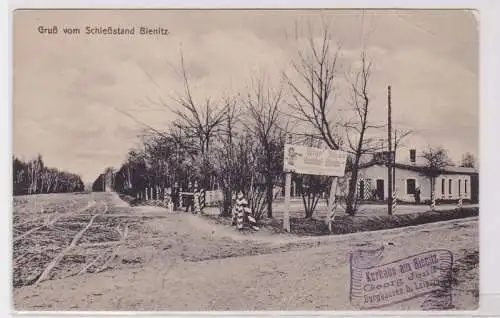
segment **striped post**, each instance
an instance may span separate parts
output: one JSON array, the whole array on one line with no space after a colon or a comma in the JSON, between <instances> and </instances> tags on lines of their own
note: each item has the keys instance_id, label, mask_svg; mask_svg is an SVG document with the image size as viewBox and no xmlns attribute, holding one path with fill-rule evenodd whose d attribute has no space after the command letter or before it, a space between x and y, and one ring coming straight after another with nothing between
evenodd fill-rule
<instances>
[{"instance_id":1,"label":"striped post","mask_svg":"<svg viewBox=\"0 0 500 318\"><path fill-rule=\"evenodd\" d=\"M199 197L199 201L200 211L203 211L204 207L205 209L206 201L206 192L204 188L200 189Z\"/></svg>"},{"instance_id":2,"label":"striped post","mask_svg":"<svg viewBox=\"0 0 500 318\"><path fill-rule=\"evenodd\" d=\"M237 219L236 220L236 223L238 230L243 229L244 213L244 209L243 205L247 203L246 199L244 197L242 192L240 191L238 194L236 201L235 211L233 213L233 218Z\"/></svg>"},{"instance_id":3,"label":"striped post","mask_svg":"<svg viewBox=\"0 0 500 318\"><path fill-rule=\"evenodd\" d=\"M334 222L335 217L336 215L337 203L336 200L333 204L332 208L330 212L329 217L328 227L330 232L332 232L332 225Z\"/></svg>"},{"instance_id":4,"label":"striped post","mask_svg":"<svg viewBox=\"0 0 500 318\"><path fill-rule=\"evenodd\" d=\"M395 189L393 192L392 210L394 214L396 212L397 204L397 193Z\"/></svg>"},{"instance_id":5,"label":"striped post","mask_svg":"<svg viewBox=\"0 0 500 318\"><path fill-rule=\"evenodd\" d=\"M371 180L369 179L365 179L364 182L364 200L372 199L371 198Z\"/></svg>"},{"instance_id":6,"label":"striped post","mask_svg":"<svg viewBox=\"0 0 500 318\"><path fill-rule=\"evenodd\" d=\"M433 210L434 211L436 207L436 195L434 192L431 204L431 210Z\"/></svg>"},{"instance_id":7,"label":"striped post","mask_svg":"<svg viewBox=\"0 0 500 318\"><path fill-rule=\"evenodd\" d=\"M462 197L459 197L457 206L459 207L457 208L462 208L463 202L463 201Z\"/></svg>"},{"instance_id":8,"label":"striped post","mask_svg":"<svg viewBox=\"0 0 500 318\"><path fill-rule=\"evenodd\" d=\"M366 200L370 199L371 191L371 179L366 179L363 177L359 177L356 191L358 192L358 195L357 196L359 199ZM363 195L362 197L359 193L361 187L361 183L363 182Z\"/></svg>"},{"instance_id":9,"label":"striped post","mask_svg":"<svg viewBox=\"0 0 500 318\"><path fill-rule=\"evenodd\" d=\"M195 184L193 191L193 203L194 207L193 214L197 214L200 213L200 194L197 185L196 181Z\"/></svg>"}]
</instances>

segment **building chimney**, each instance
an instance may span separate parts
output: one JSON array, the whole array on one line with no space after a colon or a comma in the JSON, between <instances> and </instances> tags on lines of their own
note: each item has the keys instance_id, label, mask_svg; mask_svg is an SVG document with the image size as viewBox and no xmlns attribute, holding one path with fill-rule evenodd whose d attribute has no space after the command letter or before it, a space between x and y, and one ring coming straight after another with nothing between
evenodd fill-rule
<instances>
[{"instance_id":1,"label":"building chimney","mask_svg":"<svg viewBox=\"0 0 500 318\"><path fill-rule=\"evenodd\" d=\"M414 149L410 149L410 162L411 164L415 164L416 162L416 150Z\"/></svg>"}]
</instances>

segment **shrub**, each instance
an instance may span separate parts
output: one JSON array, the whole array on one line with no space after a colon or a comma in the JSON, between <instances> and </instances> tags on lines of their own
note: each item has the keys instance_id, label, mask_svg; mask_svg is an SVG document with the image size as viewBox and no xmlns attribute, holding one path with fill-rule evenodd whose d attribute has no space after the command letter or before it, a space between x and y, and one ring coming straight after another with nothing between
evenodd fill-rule
<instances>
[{"instance_id":1,"label":"shrub","mask_svg":"<svg viewBox=\"0 0 500 318\"><path fill-rule=\"evenodd\" d=\"M343 215L335 217L335 222L332 226L332 230L333 234L344 234L367 231L372 231L403 227L443 221L478 216L479 214L479 208L466 207L461 209L456 209L437 211L430 211L419 213L387 216L353 216ZM310 236L329 235L330 233L323 220L298 218L291 218L290 221L291 232L296 235L304 236ZM261 224L265 227L269 227L273 228L274 232L283 233L283 220L273 220L268 224Z\"/></svg>"},{"instance_id":2,"label":"shrub","mask_svg":"<svg viewBox=\"0 0 500 318\"><path fill-rule=\"evenodd\" d=\"M336 217L335 222L332 226L333 233L338 234L343 234L364 231L371 231L417 225L443 221L463 218L477 216L479 215L479 208L466 207L466 208L437 211L429 211L420 213L386 216L360 216L356 217L344 216L340 216Z\"/></svg>"}]
</instances>

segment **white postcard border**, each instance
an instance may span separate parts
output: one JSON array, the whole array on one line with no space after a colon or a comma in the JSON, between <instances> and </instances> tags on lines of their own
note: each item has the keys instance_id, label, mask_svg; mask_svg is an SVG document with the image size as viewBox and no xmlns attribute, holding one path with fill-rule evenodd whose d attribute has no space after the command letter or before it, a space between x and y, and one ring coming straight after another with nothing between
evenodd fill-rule
<instances>
[{"instance_id":1,"label":"white postcard border","mask_svg":"<svg viewBox=\"0 0 500 318\"><path fill-rule=\"evenodd\" d=\"M12 314L11 265L11 232L12 184L11 180L12 132L12 10L19 8L199 8L423 8L463 8L478 9L480 17L480 144L481 190L480 197L481 207L480 230L480 305L479 311L433 312L410 312L398 311L386 312L374 311L352 312L331 312L327 311L305 312L74 312L70 314L61 312L43 312L15 313L26 317L99 316L105 317L114 316L232 316L332 316L341 317L368 316L372 317L385 316L472 317L500 315L500 250L498 246L500 239L500 212L497 207L498 190L500 177L500 151L498 151L500 128L498 121L500 117L500 2L489 0L461 0L449 1L443 0L393 1L385 0L327 1L323 0L307 1L231 1L227 0L211 1L164 1L144 0L140 1L110 0L101 1L35 0L10 1L3 9L3 24L1 30L2 42L8 46L8 51L2 50L3 60L7 62L2 80L1 90L4 102L0 137L2 147L6 150L1 157L4 167L0 193L7 222L1 222L4 239L1 245L3 256L1 281L2 291L0 295L2 313Z\"/></svg>"}]
</instances>

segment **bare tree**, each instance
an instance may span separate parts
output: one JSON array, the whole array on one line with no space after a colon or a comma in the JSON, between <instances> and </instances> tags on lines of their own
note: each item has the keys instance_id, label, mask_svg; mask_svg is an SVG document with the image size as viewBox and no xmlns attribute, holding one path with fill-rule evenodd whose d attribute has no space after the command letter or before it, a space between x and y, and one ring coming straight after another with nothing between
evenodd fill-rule
<instances>
[{"instance_id":1,"label":"bare tree","mask_svg":"<svg viewBox=\"0 0 500 318\"><path fill-rule=\"evenodd\" d=\"M173 112L177 117L173 124L176 140L179 146L185 146L189 144L187 151L193 160L196 157L197 164L201 167L202 175L202 185L206 188L210 179L210 171L209 152L211 143L217 134L221 132L223 123L226 119L226 106L213 101L210 97L205 97L203 102L195 101L185 65L183 53L181 52L181 61L180 74L183 86L183 92L171 97L177 107L172 107L161 98L157 102L149 98L147 103L141 102L138 106L159 106L167 109ZM138 121L136 118L127 113L125 114L157 134L164 136L165 135L148 125ZM153 78L144 70L144 72L149 79L156 87L160 88Z\"/></svg>"},{"instance_id":2,"label":"bare tree","mask_svg":"<svg viewBox=\"0 0 500 318\"><path fill-rule=\"evenodd\" d=\"M235 188L241 182L239 182L243 177L237 166L245 163L238 162L237 154L238 148L237 126L239 122L239 118L241 114L241 110L237 106L237 100L234 98L225 98L225 104L226 109L225 114L225 120L217 137L219 145L214 154L214 161L216 166L218 182L222 185L223 193L223 198L221 215L227 216L231 215L232 202L232 198Z\"/></svg>"},{"instance_id":3,"label":"bare tree","mask_svg":"<svg viewBox=\"0 0 500 318\"><path fill-rule=\"evenodd\" d=\"M372 106L368 90L372 69L372 63L368 60L364 50L360 55L360 69L355 72L354 78L350 80L351 98L350 104L353 116L347 120L342 125L346 128L345 141L345 150L352 155L353 160L351 166L346 205L346 212L351 215L355 214L357 206L355 203L356 199L356 189L358 181L359 166L362 157L367 154L373 153L381 149L380 143L377 138L371 137L370 130L383 128L385 125L375 125L370 122L369 115Z\"/></svg>"},{"instance_id":4,"label":"bare tree","mask_svg":"<svg viewBox=\"0 0 500 318\"><path fill-rule=\"evenodd\" d=\"M394 129L394 143L393 145L394 153L396 153L398 148L399 148L404 145L403 142L403 141L413 133L413 131L409 129L404 129L400 128L402 129Z\"/></svg>"},{"instance_id":5,"label":"bare tree","mask_svg":"<svg viewBox=\"0 0 500 318\"><path fill-rule=\"evenodd\" d=\"M276 154L281 151L279 143L285 133L278 124L281 104L283 100L283 89L281 85L275 90L271 89L265 81L263 77L253 80L252 90L244 101L250 117L251 123L245 125L248 130L256 137L263 151L265 169L264 172L266 189L267 217L272 218L272 212L273 190L274 186L273 173L276 160Z\"/></svg>"},{"instance_id":6,"label":"bare tree","mask_svg":"<svg viewBox=\"0 0 500 318\"><path fill-rule=\"evenodd\" d=\"M431 197L431 202L434 198L435 188L435 180L446 166L450 164L450 160L448 156L447 152L443 147L439 147L433 148L429 147L426 151L423 152L422 157L425 161L425 165L424 169L422 173L429 178L430 183Z\"/></svg>"},{"instance_id":7,"label":"bare tree","mask_svg":"<svg viewBox=\"0 0 500 318\"><path fill-rule=\"evenodd\" d=\"M311 31L307 40L307 45L305 49L298 49L298 60L292 62L292 67L293 73L299 77L297 81L285 73L283 75L290 89L292 100L290 106L298 115L291 115L293 118L307 125L312 129L311 136L323 141L330 149L339 149L338 123L332 120L330 112L332 107L332 103L335 98L335 84L337 73L337 63L340 51L340 45L334 48L332 47L333 43L332 37L326 25L323 30L321 41L319 45L315 44Z\"/></svg>"},{"instance_id":8,"label":"bare tree","mask_svg":"<svg viewBox=\"0 0 500 318\"><path fill-rule=\"evenodd\" d=\"M203 103L196 103L193 97L184 62L184 58L181 53L181 69L184 87L184 94L174 99L180 107L173 111L179 118L175 125L185 131L187 137L197 139L199 144L199 152L202 162L203 185L206 186L208 174L208 157L210 141L220 130L223 123L226 118L227 107L217 107L208 96Z\"/></svg>"}]
</instances>

